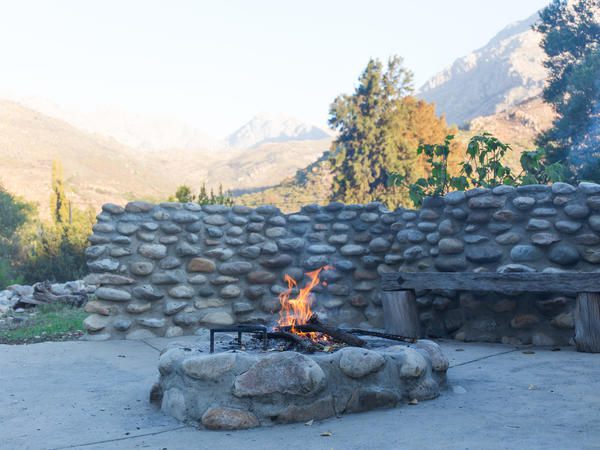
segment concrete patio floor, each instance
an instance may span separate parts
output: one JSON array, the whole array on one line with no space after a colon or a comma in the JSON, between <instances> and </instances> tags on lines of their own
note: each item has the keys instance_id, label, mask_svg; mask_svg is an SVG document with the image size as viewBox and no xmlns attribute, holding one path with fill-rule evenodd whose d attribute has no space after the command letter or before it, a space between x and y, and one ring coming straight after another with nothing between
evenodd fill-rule
<instances>
[{"instance_id":1,"label":"concrete patio floor","mask_svg":"<svg viewBox=\"0 0 600 450\"><path fill-rule=\"evenodd\" d=\"M169 449L371 449L428 448L471 449L498 448L551 449L600 448L600 354L577 353L573 348L563 348L559 351L543 348L516 348L511 346L438 341L452 364L448 372L449 387L438 399L388 410L381 410L329 419L309 426L302 424L284 425L232 432L206 431L183 425L148 404L148 392L157 375L158 351L171 341L179 342L196 338L183 338L128 341L44 343L24 346L0 345L0 449ZM324 432L330 432L332 436L320 436Z\"/></svg>"}]
</instances>

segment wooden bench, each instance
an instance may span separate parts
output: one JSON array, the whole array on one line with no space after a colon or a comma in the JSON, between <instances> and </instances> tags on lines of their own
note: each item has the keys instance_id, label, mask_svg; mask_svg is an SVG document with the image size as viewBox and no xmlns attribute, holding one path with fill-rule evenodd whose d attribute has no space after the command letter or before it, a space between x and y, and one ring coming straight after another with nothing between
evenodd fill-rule
<instances>
[{"instance_id":1,"label":"wooden bench","mask_svg":"<svg viewBox=\"0 0 600 450\"><path fill-rule=\"evenodd\" d=\"M452 290L490 292L551 292L576 294L576 306L574 314L576 347L578 351L600 353L600 273L586 272L552 273L535 272L531 273L441 272L393 272L382 274L382 280L384 319L387 332L410 337L420 337L420 328L414 290Z\"/></svg>"}]
</instances>

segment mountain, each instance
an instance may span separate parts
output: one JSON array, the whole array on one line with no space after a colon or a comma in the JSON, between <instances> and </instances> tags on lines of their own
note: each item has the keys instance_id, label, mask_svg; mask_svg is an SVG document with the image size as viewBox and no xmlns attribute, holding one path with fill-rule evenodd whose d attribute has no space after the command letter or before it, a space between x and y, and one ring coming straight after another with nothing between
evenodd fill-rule
<instances>
[{"instance_id":1,"label":"mountain","mask_svg":"<svg viewBox=\"0 0 600 450\"><path fill-rule=\"evenodd\" d=\"M264 114L259 114L226 138L228 146L235 148L253 148L265 143L269 143L293 141L320 140L329 138L330 134L325 130L319 127L305 123L292 117L282 115Z\"/></svg>"},{"instance_id":2,"label":"mountain","mask_svg":"<svg viewBox=\"0 0 600 450\"><path fill-rule=\"evenodd\" d=\"M92 111L76 111L58 105L46 99L38 97L26 97L15 100L24 105L52 117L66 121L74 126L90 133L112 138L124 145L140 151L161 151L173 149L195 150L200 149L217 149L222 148L223 144L203 133L191 125L170 117L164 117L128 112L116 108L104 107L98 108Z\"/></svg>"},{"instance_id":3,"label":"mountain","mask_svg":"<svg viewBox=\"0 0 600 450\"><path fill-rule=\"evenodd\" d=\"M426 82L418 91L418 96L427 101L435 103L438 114L444 113L449 123L461 125L476 117L491 115L535 97L541 93L547 73L542 63L545 57L543 50L539 47L540 35L531 29L531 25L535 23L538 17L537 13L528 18L505 27L483 47L461 58Z\"/></svg>"},{"instance_id":4,"label":"mountain","mask_svg":"<svg viewBox=\"0 0 600 450\"><path fill-rule=\"evenodd\" d=\"M123 203L134 197L159 198L171 187L159 176L160 172L155 169L137 152L111 139L105 138L80 130L61 120L50 117L11 101L0 100L0 182L8 190L38 204L43 216L49 212L49 205L52 161L56 160L62 163L69 196L75 205L82 208L89 206L96 208L103 203L109 201Z\"/></svg>"},{"instance_id":5,"label":"mountain","mask_svg":"<svg viewBox=\"0 0 600 450\"><path fill-rule=\"evenodd\" d=\"M67 192L75 206L82 208L90 206L97 210L105 202L125 203L137 197L162 202L175 192L177 186L187 183L197 192L202 183L215 190L221 183L225 189L247 192L271 186L294 175L297 170L312 163L329 148L332 139L267 142L256 145L251 152L243 149L220 152L182 149L158 152L141 152L119 143L114 139L84 131L62 120L51 117L12 101L0 99L0 184L10 191L38 204L42 215L47 216L49 207L52 160L63 164Z\"/></svg>"}]
</instances>

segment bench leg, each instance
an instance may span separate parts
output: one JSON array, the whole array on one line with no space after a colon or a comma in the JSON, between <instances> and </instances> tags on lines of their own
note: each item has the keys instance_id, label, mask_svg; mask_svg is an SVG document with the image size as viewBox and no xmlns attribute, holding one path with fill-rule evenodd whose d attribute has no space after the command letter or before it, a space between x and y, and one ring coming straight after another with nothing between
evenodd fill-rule
<instances>
[{"instance_id":1,"label":"bench leg","mask_svg":"<svg viewBox=\"0 0 600 450\"><path fill-rule=\"evenodd\" d=\"M574 318L575 324L575 339L577 352L600 353L600 293L579 293L577 296Z\"/></svg>"},{"instance_id":2,"label":"bench leg","mask_svg":"<svg viewBox=\"0 0 600 450\"><path fill-rule=\"evenodd\" d=\"M382 293L382 302L383 308L385 329L387 333L413 338L420 338L420 326L414 290L404 290L402 291L386 291Z\"/></svg>"}]
</instances>

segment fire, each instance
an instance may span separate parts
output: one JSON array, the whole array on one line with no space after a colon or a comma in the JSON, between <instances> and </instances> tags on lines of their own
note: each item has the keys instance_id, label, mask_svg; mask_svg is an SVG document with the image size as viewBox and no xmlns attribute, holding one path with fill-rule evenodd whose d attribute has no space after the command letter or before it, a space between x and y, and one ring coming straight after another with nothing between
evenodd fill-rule
<instances>
[{"instance_id":1,"label":"fire","mask_svg":"<svg viewBox=\"0 0 600 450\"><path fill-rule=\"evenodd\" d=\"M293 289L297 287L297 281L286 273L284 279L288 286L287 290L279 295L281 306L278 323L279 327L291 327L290 332L310 338L312 340L318 340L320 333L305 333L298 331L295 327L298 325L306 324L309 319L313 314L311 307L312 299L311 292L320 282L319 275L322 270L328 270L333 268L329 266L325 266L306 274L310 281L306 286L300 289L297 298L290 298Z\"/></svg>"}]
</instances>

